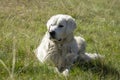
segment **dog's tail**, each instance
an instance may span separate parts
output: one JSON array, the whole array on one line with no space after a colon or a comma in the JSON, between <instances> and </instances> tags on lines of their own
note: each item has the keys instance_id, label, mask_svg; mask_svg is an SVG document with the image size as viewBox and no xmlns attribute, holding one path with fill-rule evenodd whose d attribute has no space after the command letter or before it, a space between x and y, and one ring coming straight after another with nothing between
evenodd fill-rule
<instances>
[{"instance_id":1,"label":"dog's tail","mask_svg":"<svg viewBox=\"0 0 120 80\"><path fill-rule=\"evenodd\" d=\"M91 54L93 53L86 53L84 54L80 54L81 59L87 62L94 60L96 60L104 58L104 56L96 53Z\"/></svg>"}]
</instances>

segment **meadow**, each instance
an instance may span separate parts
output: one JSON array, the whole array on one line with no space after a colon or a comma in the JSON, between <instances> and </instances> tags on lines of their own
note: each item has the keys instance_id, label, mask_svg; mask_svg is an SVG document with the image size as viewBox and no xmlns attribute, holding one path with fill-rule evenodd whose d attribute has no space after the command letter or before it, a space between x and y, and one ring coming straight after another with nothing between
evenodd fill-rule
<instances>
[{"instance_id":1,"label":"meadow","mask_svg":"<svg viewBox=\"0 0 120 80\"><path fill-rule=\"evenodd\" d=\"M0 0L0 80L120 80L120 0ZM66 14L70 15L75 18L77 24L77 28L74 33L75 35L84 37L87 43L87 50L85 51L92 53L98 53L105 56L106 57L102 60L93 62L94 63L86 64L82 64L79 66L74 66L70 72L70 75L67 77L62 76L55 73L54 70L45 65L41 64L36 57L34 53L35 48L39 45L40 41L44 35L46 31L46 23L49 18L56 14Z\"/></svg>"}]
</instances>

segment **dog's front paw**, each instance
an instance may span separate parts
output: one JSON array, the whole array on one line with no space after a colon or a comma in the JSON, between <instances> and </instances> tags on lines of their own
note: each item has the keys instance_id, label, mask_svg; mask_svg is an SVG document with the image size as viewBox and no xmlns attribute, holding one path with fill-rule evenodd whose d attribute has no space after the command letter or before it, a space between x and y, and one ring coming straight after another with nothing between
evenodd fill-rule
<instances>
[{"instance_id":1,"label":"dog's front paw","mask_svg":"<svg viewBox=\"0 0 120 80\"><path fill-rule=\"evenodd\" d=\"M62 73L64 76L68 76L69 74L69 69L65 69Z\"/></svg>"}]
</instances>

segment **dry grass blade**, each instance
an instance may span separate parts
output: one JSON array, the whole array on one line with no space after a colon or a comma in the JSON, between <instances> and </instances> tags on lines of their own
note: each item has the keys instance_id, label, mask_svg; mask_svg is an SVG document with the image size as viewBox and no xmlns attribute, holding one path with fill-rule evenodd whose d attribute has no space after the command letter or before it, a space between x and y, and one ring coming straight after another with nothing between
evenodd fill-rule
<instances>
[{"instance_id":1,"label":"dry grass blade","mask_svg":"<svg viewBox=\"0 0 120 80\"><path fill-rule=\"evenodd\" d=\"M4 62L0 59L0 62L7 71L9 75L10 76L11 76L11 72L10 71Z\"/></svg>"},{"instance_id":2,"label":"dry grass blade","mask_svg":"<svg viewBox=\"0 0 120 80\"><path fill-rule=\"evenodd\" d=\"M12 50L13 55L12 66L12 72L11 76L13 79L14 76L14 72L15 66L16 56L15 58L16 54L16 48L15 50L16 44L16 39L14 35L13 38L13 47L12 48L13 52Z\"/></svg>"}]
</instances>

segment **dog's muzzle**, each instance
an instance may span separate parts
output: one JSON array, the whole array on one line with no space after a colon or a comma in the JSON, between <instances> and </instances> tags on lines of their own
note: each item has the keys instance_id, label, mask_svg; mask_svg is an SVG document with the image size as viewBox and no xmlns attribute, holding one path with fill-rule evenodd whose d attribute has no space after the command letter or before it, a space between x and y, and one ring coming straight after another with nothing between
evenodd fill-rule
<instances>
[{"instance_id":1,"label":"dog's muzzle","mask_svg":"<svg viewBox=\"0 0 120 80\"><path fill-rule=\"evenodd\" d=\"M50 38L51 40L56 41L62 41L62 39L56 39L56 32L55 31L51 31L50 33L49 31Z\"/></svg>"}]
</instances>

